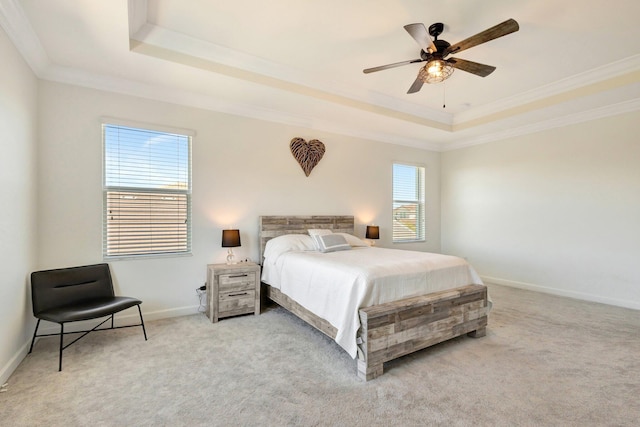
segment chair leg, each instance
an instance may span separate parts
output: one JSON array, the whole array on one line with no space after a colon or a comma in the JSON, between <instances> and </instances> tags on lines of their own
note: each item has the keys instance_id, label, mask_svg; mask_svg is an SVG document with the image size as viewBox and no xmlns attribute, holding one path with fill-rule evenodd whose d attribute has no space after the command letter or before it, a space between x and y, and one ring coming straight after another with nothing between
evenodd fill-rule
<instances>
[{"instance_id":1,"label":"chair leg","mask_svg":"<svg viewBox=\"0 0 640 427\"><path fill-rule=\"evenodd\" d=\"M61 323L60 326L61 326L60 335L60 339L59 358L59 373L62 369L62 361L63 345L64 327L64 323Z\"/></svg>"},{"instance_id":2,"label":"chair leg","mask_svg":"<svg viewBox=\"0 0 640 427\"><path fill-rule=\"evenodd\" d=\"M35 339L37 335L37 332L39 325L41 319L39 319L38 318L37 323L33 336L29 351L28 353L30 354L32 351L34 345Z\"/></svg>"},{"instance_id":3,"label":"chair leg","mask_svg":"<svg viewBox=\"0 0 640 427\"><path fill-rule=\"evenodd\" d=\"M147 339L146 331L141 310L139 303L137 306L139 313L141 321L141 325L143 330L144 338L145 336L145 342Z\"/></svg>"}]
</instances>

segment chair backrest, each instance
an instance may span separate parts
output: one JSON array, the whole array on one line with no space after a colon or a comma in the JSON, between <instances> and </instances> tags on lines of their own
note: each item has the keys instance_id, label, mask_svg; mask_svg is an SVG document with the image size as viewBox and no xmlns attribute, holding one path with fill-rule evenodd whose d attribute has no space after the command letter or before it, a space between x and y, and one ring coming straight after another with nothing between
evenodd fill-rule
<instances>
[{"instance_id":1,"label":"chair backrest","mask_svg":"<svg viewBox=\"0 0 640 427\"><path fill-rule=\"evenodd\" d=\"M31 280L33 311L34 315L53 308L101 297L114 297L114 291L108 263L40 271L31 273Z\"/></svg>"}]
</instances>

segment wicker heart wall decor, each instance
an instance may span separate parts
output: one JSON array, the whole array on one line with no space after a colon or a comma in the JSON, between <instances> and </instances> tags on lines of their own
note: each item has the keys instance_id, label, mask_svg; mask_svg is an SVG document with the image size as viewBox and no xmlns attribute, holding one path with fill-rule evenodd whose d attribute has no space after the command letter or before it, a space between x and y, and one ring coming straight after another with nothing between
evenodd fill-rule
<instances>
[{"instance_id":1,"label":"wicker heart wall decor","mask_svg":"<svg viewBox=\"0 0 640 427\"><path fill-rule=\"evenodd\" d=\"M314 139L308 142L302 138L296 137L290 141L290 148L293 156L298 162L302 168L306 176L308 177L313 169L321 160L325 152L325 146L321 141Z\"/></svg>"}]
</instances>

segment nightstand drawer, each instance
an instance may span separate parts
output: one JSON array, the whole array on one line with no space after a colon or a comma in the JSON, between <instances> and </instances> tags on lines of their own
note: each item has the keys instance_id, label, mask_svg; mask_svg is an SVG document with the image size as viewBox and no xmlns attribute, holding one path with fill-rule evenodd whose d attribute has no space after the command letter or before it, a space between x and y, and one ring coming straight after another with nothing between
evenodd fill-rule
<instances>
[{"instance_id":1,"label":"nightstand drawer","mask_svg":"<svg viewBox=\"0 0 640 427\"><path fill-rule=\"evenodd\" d=\"M219 295L219 317L223 317L255 312L256 296L254 289L248 290L236 291L221 293Z\"/></svg>"},{"instance_id":2,"label":"nightstand drawer","mask_svg":"<svg viewBox=\"0 0 640 427\"><path fill-rule=\"evenodd\" d=\"M255 290L256 276L255 272L246 272L248 273L226 274L221 274L219 277L219 292L221 293L234 291L249 290Z\"/></svg>"}]
</instances>

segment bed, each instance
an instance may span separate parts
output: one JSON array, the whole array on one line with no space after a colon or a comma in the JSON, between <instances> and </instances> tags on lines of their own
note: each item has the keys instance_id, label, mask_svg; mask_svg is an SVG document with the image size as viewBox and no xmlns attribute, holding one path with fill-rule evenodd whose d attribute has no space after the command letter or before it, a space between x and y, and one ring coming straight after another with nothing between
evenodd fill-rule
<instances>
[{"instance_id":1,"label":"bed","mask_svg":"<svg viewBox=\"0 0 640 427\"><path fill-rule=\"evenodd\" d=\"M366 382L383 374L383 363L464 334L474 337L485 336L490 304L486 288L471 266L460 258L428 253L369 247L365 244L356 244L354 238L354 216L261 216L259 226L260 256L263 266L262 283L266 297L288 310L333 339L353 357L357 359L357 375ZM308 249L309 230L327 230L333 234L341 234L347 238L352 250L322 252ZM284 241L288 246L293 240L295 248L287 250L279 249ZM429 265L428 271L417 264ZM393 260L398 264L388 264Z\"/></svg>"}]
</instances>

